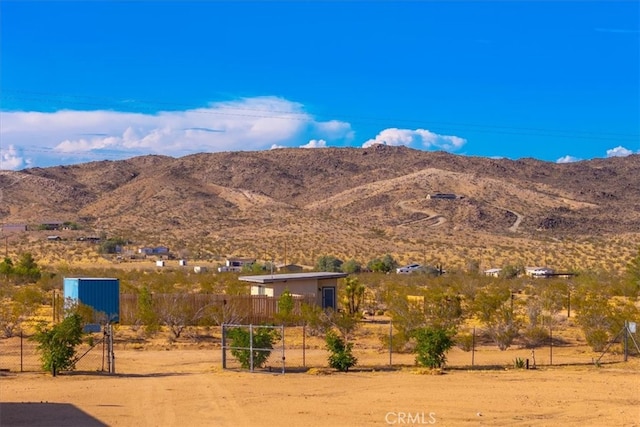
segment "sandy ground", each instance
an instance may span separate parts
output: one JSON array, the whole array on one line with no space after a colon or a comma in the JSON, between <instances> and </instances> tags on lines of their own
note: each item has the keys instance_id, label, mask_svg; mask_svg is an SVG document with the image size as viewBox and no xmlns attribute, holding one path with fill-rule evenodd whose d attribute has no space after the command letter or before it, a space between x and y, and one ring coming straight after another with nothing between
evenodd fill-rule
<instances>
[{"instance_id":1,"label":"sandy ground","mask_svg":"<svg viewBox=\"0 0 640 427\"><path fill-rule=\"evenodd\" d=\"M5 374L0 377L0 426L284 426L467 425L504 426L555 425L588 426L640 426L640 361L637 357L627 362L603 364L600 368L588 363L559 366L540 366L535 370L488 368L478 369L452 368L439 375L427 374L413 367L394 370L364 368L347 373L338 373L322 369L314 374L302 371L284 374L243 372L221 369L219 350L121 350L116 353L116 375L67 373L53 378L48 374ZM311 362L320 362L326 355L319 350L308 355ZM460 351L451 353L450 360L468 358L468 354Z\"/></svg>"}]
</instances>

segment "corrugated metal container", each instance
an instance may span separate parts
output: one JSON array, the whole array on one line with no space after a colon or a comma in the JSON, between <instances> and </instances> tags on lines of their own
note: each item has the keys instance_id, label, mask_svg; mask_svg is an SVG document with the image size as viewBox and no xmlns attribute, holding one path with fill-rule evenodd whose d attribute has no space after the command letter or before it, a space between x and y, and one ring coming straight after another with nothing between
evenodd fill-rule
<instances>
[{"instance_id":1,"label":"corrugated metal container","mask_svg":"<svg viewBox=\"0 0 640 427\"><path fill-rule=\"evenodd\" d=\"M64 294L65 300L69 298L91 307L97 312L102 312L107 315L107 319L111 322L119 322L120 299L119 296L119 279L115 278L64 278Z\"/></svg>"}]
</instances>

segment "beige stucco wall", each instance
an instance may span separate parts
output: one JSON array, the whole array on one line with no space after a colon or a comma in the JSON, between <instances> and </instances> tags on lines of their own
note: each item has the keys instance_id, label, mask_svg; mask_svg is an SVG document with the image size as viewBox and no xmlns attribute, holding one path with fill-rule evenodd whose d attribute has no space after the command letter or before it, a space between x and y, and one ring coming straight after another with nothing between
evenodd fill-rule
<instances>
[{"instance_id":1,"label":"beige stucco wall","mask_svg":"<svg viewBox=\"0 0 640 427\"><path fill-rule=\"evenodd\" d=\"M268 283L264 285L265 289L265 294L278 299L287 288L293 295L312 295L315 297L317 305L322 305L322 293L321 289L324 287L332 287L336 289L336 300L337 298L337 279L325 279L321 280L313 279L307 279L303 280L294 280L286 282L282 282ZM251 292L254 296L258 294L258 289L256 285L254 285Z\"/></svg>"}]
</instances>

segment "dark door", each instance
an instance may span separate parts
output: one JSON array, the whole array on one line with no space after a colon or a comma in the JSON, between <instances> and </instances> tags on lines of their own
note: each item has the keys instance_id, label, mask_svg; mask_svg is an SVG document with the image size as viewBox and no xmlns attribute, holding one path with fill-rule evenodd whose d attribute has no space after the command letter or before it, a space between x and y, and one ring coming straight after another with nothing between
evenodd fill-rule
<instances>
[{"instance_id":1,"label":"dark door","mask_svg":"<svg viewBox=\"0 0 640 427\"><path fill-rule=\"evenodd\" d=\"M325 309L331 308L331 309L335 310L335 288L333 287L325 287L323 288L322 289L322 308Z\"/></svg>"}]
</instances>

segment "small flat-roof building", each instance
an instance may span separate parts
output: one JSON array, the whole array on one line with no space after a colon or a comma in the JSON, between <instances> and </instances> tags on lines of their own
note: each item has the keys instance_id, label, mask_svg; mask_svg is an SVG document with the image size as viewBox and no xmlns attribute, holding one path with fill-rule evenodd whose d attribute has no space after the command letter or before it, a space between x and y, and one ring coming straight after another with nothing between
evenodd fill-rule
<instances>
[{"instance_id":1,"label":"small flat-roof building","mask_svg":"<svg viewBox=\"0 0 640 427\"><path fill-rule=\"evenodd\" d=\"M337 283L338 279L349 276L345 273L329 272L309 272L305 273L275 274L248 276L240 276L238 280L254 283L251 287L251 295L264 295L275 298L279 298L287 289L293 296L300 296L313 297L316 304L324 309L330 308L337 309L336 297L337 291Z\"/></svg>"}]
</instances>

